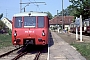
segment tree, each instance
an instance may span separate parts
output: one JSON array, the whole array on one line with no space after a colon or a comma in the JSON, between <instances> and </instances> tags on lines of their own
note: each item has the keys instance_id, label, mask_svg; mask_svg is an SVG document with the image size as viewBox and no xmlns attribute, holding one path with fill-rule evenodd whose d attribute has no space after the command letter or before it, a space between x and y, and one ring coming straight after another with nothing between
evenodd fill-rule
<instances>
[{"instance_id":1,"label":"tree","mask_svg":"<svg viewBox=\"0 0 90 60\"><path fill-rule=\"evenodd\" d=\"M50 21L53 17L52 14L49 12L47 12L49 19Z\"/></svg>"},{"instance_id":2,"label":"tree","mask_svg":"<svg viewBox=\"0 0 90 60\"><path fill-rule=\"evenodd\" d=\"M5 24L0 20L0 30L5 28Z\"/></svg>"},{"instance_id":3,"label":"tree","mask_svg":"<svg viewBox=\"0 0 90 60\"><path fill-rule=\"evenodd\" d=\"M80 17L81 14L82 16L83 21L85 19L90 18L90 0L76 0L78 1L74 0L70 0L71 4L72 3L71 7L68 8L73 9L74 9L75 12L72 14L76 17Z\"/></svg>"},{"instance_id":4,"label":"tree","mask_svg":"<svg viewBox=\"0 0 90 60\"><path fill-rule=\"evenodd\" d=\"M68 12L70 16L74 16L74 15L76 12L76 8L74 6L74 9L72 5L70 5L67 7L68 11Z\"/></svg>"},{"instance_id":5,"label":"tree","mask_svg":"<svg viewBox=\"0 0 90 60\"><path fill-rule=\"evenodd\" d=\"M0 16L0 20L3 16L3 12Z\"/></svg>"},{"instance_id":6,"label":"tree","mask_svg":"<svg viewBox=\"0 0 90 60\"><path fill-rule=\"evenodd\" d=\"M63 16L73 16L75 12L75 9L71 7L73 6L71 5L70 5L65 9L63 9ZM59 16L62 16L62 10L59 14Z\"/></svg>"},{"instance_id":7,"label":"tree","mask_svg":"<svg viewBox=\"0 0 90 60\"><path fill-rule=\"evenodd\" d=\"M63 10L63 15L66 16L70 15L68 8L64 9ZM59 16L62 16L62 10L59 14Z\"/></svg>"},{"instance_id":8,"label":"tree","mask_svg":"<svg viewBox=\"0 0 90 60\"><path fill-rule=\"evenodd\" d=\"M5 28L5 24L0 20L0 28L0 30ZM0 19L4 16L3 15L3 12L0 16Z\"/></svg>"}]
</instances>

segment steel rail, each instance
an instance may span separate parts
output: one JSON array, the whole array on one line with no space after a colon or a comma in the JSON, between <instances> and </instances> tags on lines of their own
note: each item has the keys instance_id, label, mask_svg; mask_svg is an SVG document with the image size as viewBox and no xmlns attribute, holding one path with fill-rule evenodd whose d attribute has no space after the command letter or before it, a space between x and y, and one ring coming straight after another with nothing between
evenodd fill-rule
<instances>
[{"instance_id":1,"label":"steel rail","mask_svg":"<svg viewBox=\"0 0 90 60\"><path fill-rule=\"evenodd\" d=\"M0 58L5 56L8 55L14 51L15 51L23 47L22 45L21 47L14 49L1 55L0 54Z\"/></svg>"},{"instance_id":2,"label":"steel rail","mask_svg":"<svg viewBox=\"0 0 90 60\"><path fill-rule=\"evenodd\" d=\"M39 59L41 52L39 51L36 55L34 59L35 60L39 60Z\"/></svg>"},{"instance_id":3,"label":"steel rail","mask_svg":"<svg viewBox=\"0 0 90 60\"><path fill-rule=\"evenodd\" d=\"M11 60L16 60L23 56L24 55L28 53L26 52L22 52L20 53L14 58Z\"/></svg>"}]
</instances>

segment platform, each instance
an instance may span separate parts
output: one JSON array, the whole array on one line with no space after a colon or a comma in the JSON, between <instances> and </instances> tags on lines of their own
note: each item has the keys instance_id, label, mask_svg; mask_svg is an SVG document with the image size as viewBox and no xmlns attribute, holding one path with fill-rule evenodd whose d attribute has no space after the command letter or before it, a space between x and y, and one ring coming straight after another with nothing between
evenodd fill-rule
<instances>
[{"instance_id":1,"label":"platform","mask_svg":"<svg viewBox=\"0 0 90 60\"><path fill-rule=\"evenodd\" d=\"M67 43L60 37L54 32L51 32L50 38L48 39L50 39L49 42L49 60L86 60L75 48ZM67 37L67 39L68 39L68 38Z\"/></svg>"}]
</instances>

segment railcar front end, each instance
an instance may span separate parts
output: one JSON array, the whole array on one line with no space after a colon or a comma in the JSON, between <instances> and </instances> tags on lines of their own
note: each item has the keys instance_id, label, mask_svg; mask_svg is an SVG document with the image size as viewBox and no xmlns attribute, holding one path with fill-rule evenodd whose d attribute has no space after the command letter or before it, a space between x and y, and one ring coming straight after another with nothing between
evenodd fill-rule
<instances>
[{"instance_id":1,"label":"railcar front end","mask_svg":"<svg viewBox=\"0 0 90 60\"><path fill-rule=\"evenodd\" d=\"M47 45L48 43L48 39L49 29L48 31L49 27L48 29L49 24L47 23L49 23L47 15L42 15L44 14L40 15L40 14L37 15L33 13L35 15L31 16L27 16L25 12L25 15L21 16L22 15L18 16L14 16L13 18L13 22L12 37L12 41L13 45L26 45L30 44L37 45Z\"/></svg>"}]
</instances>

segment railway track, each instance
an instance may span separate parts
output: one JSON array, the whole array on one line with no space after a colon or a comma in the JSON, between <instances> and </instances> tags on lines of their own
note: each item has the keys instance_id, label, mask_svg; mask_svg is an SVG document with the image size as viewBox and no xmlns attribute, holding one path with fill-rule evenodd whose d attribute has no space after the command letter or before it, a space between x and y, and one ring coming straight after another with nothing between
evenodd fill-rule
<instances>
[{"instance_id":1,"label":"railway track","mask_svg":"<svg viewBox=\"0 0 90 60\"><path fill-rule=\"evenodd\" d=\"M39 51L36 55L34 59L35 60L39 60L39 59L41 52Z\"/></svg>"},{"instance_id":2,"label":"railway track","mask_svg":"<svg viewBox=\"0 0 90 60\"><path fill-rule=\"evenodd\" d=\"M16 60L28 53L29 52L22 52L17 55L17 56L12 59L12 60Z\"/></svg>"},{"instance_id":3,"label":"railway track","mask_svg":"<svg viewBox=\"0 0 90 60\"><path fill-rule=\"evenodd\" d=\"M24 46L21 46L21 47L14 49L1 55L0 54L0 58L4 57L4 56L8 55L13 52L17 50L18 50Z\"/></svg>"},{"instance_id":4,"label":"railway track","mask_svg":"<svg viewBox=\"0 0 90 60\"><path fill-rule=\"evenodd\" d=\"M45 60L47 59L47 54L44 55L44 54L41 54L42 53L42 50L36 50L34 51L32 50L31 52L30 50L27 50L27 47L24 47L24 49L22 51L19 52L19 54L17 54L16 52L14 52L15 51L18 50L19 48L13 50L2 55L0 55L1 57L0 58L5 56L6 57L5 59L3 58L1 60L40 60L41 59L42 60L42 58L46 58ZM13 51L14 53L12 53ZM11 52L12 54L10 54ZM44 57L45 55L46 57ZM21 48L21 47L20 47ZM36 48L37 49L37 48ZM21 50L21 49L20 49ZM26 59L27 58L27 59Z\"/></svg>"},{"instance_id":5,"label":"railway track","mask_svg":"<svg viewBox=\"0 0 90 60\"><path fill-rule=\"evenodd\" d=\"M16 60L27 54L29 52L25 51L27 52L22 52L12 59L12 60ZM39 59L41 52L38 52L35 56L33 60L39 60Z\"/></svg>"}]
</instances>

